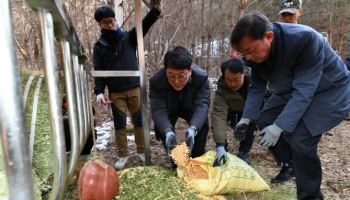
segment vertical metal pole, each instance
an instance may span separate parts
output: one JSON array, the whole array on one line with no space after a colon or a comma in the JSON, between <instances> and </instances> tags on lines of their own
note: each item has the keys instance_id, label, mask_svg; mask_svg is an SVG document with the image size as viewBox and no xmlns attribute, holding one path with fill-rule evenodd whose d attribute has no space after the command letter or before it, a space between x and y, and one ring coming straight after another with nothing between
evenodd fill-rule
<instances>
[{"instance_id":1,"label":"vertical metal pole","mask_svg":"<svg viewBox=\"0 0 350 200\"><path fill-rule=\"evenodd\" d=\"M53 187L50 199L62 199L65 187L67 171L66 164L65 140L63 126L62 113L61 104L62 102L58 87L58 80L56 76L56 59L55 55L54 42L53 21L52 16L48 10L42 9L39 12L40 25L41 29L41 33L43 45L43 52L45 64L44 70L45 74L46 81L48 89L48 95L50 116L50 122L52 135L52 139L54 146L54 174Z\"/></svg>"},{"instance_id":2,"label":"vertical metal pole","mask_svg":"<svg viewBox=\"0 0 350 200\"><path fill-rule=\"evenodd\" d=\"M80 78L82 101L83 111L84 129L84 136L85 134L84 141L84 145L87 139L89 134L88 133L88 124L87 113L88 115L87 106L87 95L86 89L85 72L84 68L82 64L80 64Z\"/></svg>"},{"instance_id":3,"label":"vertical metal pole","mask_svg":"<svg viewBox=\"0 0 350 200\"><path fill-rule=\"evenodd\" d=\"M76 90L77 100L77 104L79 127L79 154L83 148L85 139L84 138L84 129L85 131L84 124L83 113L82 100L80 78L78 57L77 55L73 55L73 66L75 78Z\"/></svg>"},{"instance_id":4,"label":"vertical metal pole","mask_svg":"<svg viewBox=\"0 0 350 200\"><path fill-rule=\"evenodd\" d=\"M87 69L86 69L83 64L84 71L83 78L84 85L83 83L84 87L84 89L85 93L84 91L85 99L86 99L85 102L86 106L85 109L86 119L87 121L86 126L88 127L86 127L88 135L89 136L91 126L90 121L90 116L89 112L90 114L89 104L90 106L89 101L90 97L89 92L89 85L87 73Z\"/></svg>"},{"instance_id":5,"label":"vertical metal pole","mask_svg":"<svg viewBox=\"0 0 350 200\"><path fill-rule=\"evenodd\" d=\"M96 138L94 126L95 126L94 121L95 123L94 119L94 115L93 110L92 103L90 98L88 98L89 118L90 125L90 129L93 139L93 141L94 145L92 150L95 151L96 151ZM90 89L89 84L87 84L87 86L88 96L90 97L92 93ZM89 83L89 77L88 72L86 76L87 83Z\"/></svg>"},{"instance_id":6,"label":"vertical metal pole","mask_svg":"<svg viewBox=\"0 0 350 200\"><path fill-rule=\"evenodd\" d=\"M68 176L66 177L71 177L73 173L78 159L79 153L79 141L78 122L77 109L76 94L75 83L73 79L73 72L71 55L70 50L70 46L68 41L64 40L65 41L61 41L62 51L63 51L64 67L65 80L67 96L68 106L69 124L71 143L71 152L68 170Z\"/></svg>"},{"instance_id":7,"label":"vertical metal pole","mask_svg":"<svg viewBox=\"0 0 350 200\"><path fill-rule=\"evenodd\" d=\"M145 149L145 161L146 165L151 165L150 143L150 134L148 125L147 104L146 80L146 76L144 52L142 28L141 7L141 0L135 0L135 17L136 21L137 41L137 45L139 64L140 76L141 104L142 122L142 126L144 135Z\"/></svg>"},{"instance_id":8,"label":"vertical metal pole","mask_svg":"<svg viewBox=\"0 0 350 200\"><path fill-rule=\"evenodd\" d=\"M0 3L0 10L1 14L0 23L0 54L2 58L1 60L0 87L0 125L1 129L0 140L5 161L5 165L9 192L9 200L25 199L34 200L32 174L29 158L29 152L28 137L26 137L24 127L24 120L23 101L21 87L21 83L19 74L12 29L10 19L10 10L9 1L3 0Z\"/></svg>"},{"instance_id":9,"label":"vertical metal pole","mask_svg":"<svg viewBox=\"0 0 350 200\"><path fill-rule=\"evenodd\" d=\"M40 92L42 81L43 78L40 77L37 82L34 94L34 97L32 109L31 126L30 130L29 139L29 140L30 163L32 167L32 164L33 152L35 135L36 125L36 121L38 104Z\"/></svg>"},{"instance_id":10,"label":"vertical metal pole","mask_svg":"<svg viewBox=\"0 0 350 200\"><path fill-rule=\"evenodd\" d=\"M23 107L25 111L26 103L30 87L32 82L35 78L34 74L33 76L32 74L27 81L23 95L23 100L24 104Z\"/></svg>"},{"instance_id":11,"label":"vertical metal pole","mask_svg":"<svg viewBox=\"0 0 350 200\"><path fill-rule=\"evenodd\" d=\"M87 125L86 123L87 127L86 128L88 133L90 133L90 127L89 110L89 99L88 86L87 71L85 67L87 66L83 65L82 65L84 70L83 77L83 84L84 90L85 102L86 106L84 110L85 110ZM89 137L89 134L88 135Z\"/></svg>"}]
</instances>

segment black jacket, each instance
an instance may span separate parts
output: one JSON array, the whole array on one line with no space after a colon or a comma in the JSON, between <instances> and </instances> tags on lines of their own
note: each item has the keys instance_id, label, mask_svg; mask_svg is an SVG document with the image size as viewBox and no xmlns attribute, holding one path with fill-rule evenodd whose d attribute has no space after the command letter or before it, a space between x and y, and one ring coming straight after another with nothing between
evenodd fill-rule
<instances>
[{"instance_id":1,"label":"black jacket","mask_svg":"<svg viewBox=\"0 0 350 200\"><path fill-rule=\"evenodd\" d=\"M134 28L128 32L124 32L115 44L110 44L106 39L101 36L97 41L94 46L93 57L93 61L95 70L138 70L136 55L137 40L136 35L136 29ZM111 77L107 78L101 77L95 77L95 94L104 93L105 86L107 86L110 92L116 92L125 90L139 86L139 77ZM142 22L143 30L143 35L145 35L153 24L155 23L159 16L160 12L153 8L145 17Z\"/></svg>"},{"instance_id":2,"label":"black jacket","mask_svg":"<svg viewBox=\"0 0 350 200\"><path fill-rule=\"evenodd\" d=\"M165 69L163 69L156 73L150 80L150 95L149 93L152 114L153 120L158 129L163 133L167 128L174 128L169 120L175 116L180 116L190 115L190 124L196 126L200 130L205 122L207 121L210 102L210 97L208 76L206 72L196 65L192 65L192 74L188 81L187 85L180 91L176 91L169 85Z\"/></svg>"}]
</instances>

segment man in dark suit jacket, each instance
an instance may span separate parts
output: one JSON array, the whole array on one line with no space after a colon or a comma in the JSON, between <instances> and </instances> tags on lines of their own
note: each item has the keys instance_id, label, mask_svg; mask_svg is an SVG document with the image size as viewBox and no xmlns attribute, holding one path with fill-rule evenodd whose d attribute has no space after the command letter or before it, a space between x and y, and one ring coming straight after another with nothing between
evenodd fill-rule
<instances>
[{"instance_id":1,"label":"man in dark suit jacket","mask_svg":"<svg viewBox=\"0 0 350 200\"><path fill-rule=\"evenodd\" d=\"M317 149L322 133L338 125L346 116L350 110L350 74L341 58L334 52L322 35L311 28L303 25L280 23L272 23L262 14L256 13L244 16L237 23L231 35L231 45L244 56L252 68L251 85L241 120L236 127L238 131L242 125L246 126L244 122L256 121L262 135L261 144L267 146L274 146L279 151L291 151L294 163L298 199L324 199L320 189L322 173L320 160L317 153ZM272 96L266 101L262 110L260 110L263 100L267 82L269 82L274 90Z\"/></svg>"},{"instance_id":2,"label":"man in dark suit jacket","mask_svg":"<svg viewBox=\"0 0 350 200\"><path fill-rule=\"evenodd\" d=\"M197 157L204 154L207 135L209 127L208 124L208 112L210 101L208 74L197 65L192 64L192 56L187 49L181 46L177 46L167 51L164 61L164 68L155 74L150 80L150 101L152 115L155 126L155 132L157 139L162 141L167 152L169 155L176 142L175 132L174 128L176 122L179 117L185 119L188 123L188 128L186 131L186 141L188 146L191 151L191 157Z\"/></svg>"}]
</instances>

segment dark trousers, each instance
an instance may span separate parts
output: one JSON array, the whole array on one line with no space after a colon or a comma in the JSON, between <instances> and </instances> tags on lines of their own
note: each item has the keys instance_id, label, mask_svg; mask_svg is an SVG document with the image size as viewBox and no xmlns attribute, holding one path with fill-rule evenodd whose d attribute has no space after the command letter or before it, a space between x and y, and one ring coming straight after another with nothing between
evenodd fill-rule
<instances>
[{"instance_id":1,"label":"dark trousers","mask_svg":"<svg viewBox=\"0 0 350 200\"><path fill-rule=\"evenodd\" d=\"M254 123L250 123L249 125L249 129L244 140L240 142L239 151L239 152L248 153L252 147L254 140L255 136L254 133L256 130L256 124ZM227 119L230 123L231 128L234 129L236 125L240 120L242 115L242 113L240 113L229 111L227 117ZM228 150L227 147L227 145L226 146L226 150ZM225 143L227 144L227 142Z\"/></svg>"},{"instance_id":2,"label":"dark trousers","mask_svg":"<svg viewBox=\"0 0 350 200\"><path fill-rule=\"evenodd\" d=\"M205 148L208 132L209 129L208 120L207 120L202 127L198 132L195 138L193 149L191 155L192 159L193 158L203 155L205 152ZM165 138L165 133L163 133L158 129L156 125L155 124L154 131L155 129L156 138L159 140L161 140L165 149L165 142L166 136ZM175 127L176 122L178 118L177 117L175 118L170 118L171 124L172 122L173 127ZM188 123L190 120L191 119L184 118ZM185 133L186 132L182 133L185 134Z\"/></svg>"},{"instance_id":3,"label":"dark trousers","mask_svg":"<svg viewBox=\"0 0 350 200\"><path fill-rule=\"evenodd\" d=\"M321 138L321 135L317 136L312 136L304 124L303 120L301 120L292 133L283 133L275 146L271 148L277 159L281 162L291 161L293 157L294 168L296 179L297 192L298 200L323 199L320 188L322 177L322 172L320 160L317 153L318 144ZM284 104L271 109L262 111L262 112L257 121L257 124L260 130L267 126L272 124L284 107Z\"/></svg>"},{"instance_id":4,"label":"dark trousers","mask_svg":"<svg viewBox=\"0 0 350 200\"><path fill-rule=\"evenodd\" d=\"M269 148L272 152L278 164L281 165L281 163L291 162L292 160L292 154L289 142L290 139L286 133L283 133L278 141L275 146L273 146ZM276 107L275 108L264 111L260 114L259 118L256 123L260 130L261 130L267 126L271 125L282 111L285 105L281 105Z\"/></svg>"}]
</instances>

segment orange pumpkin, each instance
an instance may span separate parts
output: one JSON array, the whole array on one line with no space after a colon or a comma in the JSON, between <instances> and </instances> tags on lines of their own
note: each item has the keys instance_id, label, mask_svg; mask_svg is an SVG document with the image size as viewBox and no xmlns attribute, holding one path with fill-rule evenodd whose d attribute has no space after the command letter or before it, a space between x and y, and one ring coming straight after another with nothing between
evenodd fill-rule
<instances>
[{"instance_id":1,"label":"orange pumpkin","mask_svg":"<svg viewBox=\"0 0 350 200\"><path fill-rule=\"evenodd\" d=\"M100 160L91 160L86 163L80 172L77 184L80 200L110 200L118 194L119 190L119 178L116 172L113 167Z\"/></svg>"}]
</instances>

